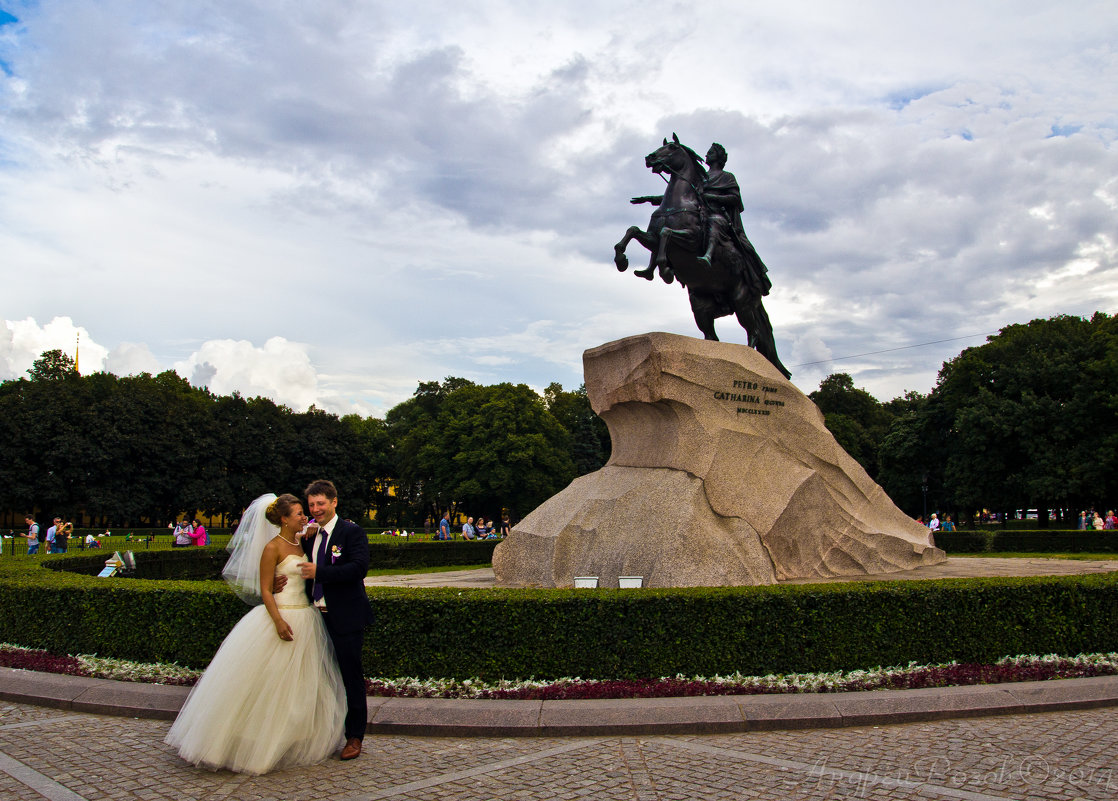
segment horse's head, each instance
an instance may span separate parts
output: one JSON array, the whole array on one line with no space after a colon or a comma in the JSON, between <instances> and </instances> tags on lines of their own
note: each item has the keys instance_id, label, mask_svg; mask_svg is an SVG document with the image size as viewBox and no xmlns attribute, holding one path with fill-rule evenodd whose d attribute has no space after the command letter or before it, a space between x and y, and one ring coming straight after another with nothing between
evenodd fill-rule
<instances>
[{"instance_id":1,"label":"horse's head","mask_svg":"<svg viewBox=\"0 0 1118 801\"><path fill-rule=\"evenodd\" d=\"M646 167L657 173L667 172L674 175L687 176L694 171L702 173L701 158L692 150L679 142L678 138L674 132L671 143L665 138L661 147L646 156Z\"/></svg>"}]
</instances>

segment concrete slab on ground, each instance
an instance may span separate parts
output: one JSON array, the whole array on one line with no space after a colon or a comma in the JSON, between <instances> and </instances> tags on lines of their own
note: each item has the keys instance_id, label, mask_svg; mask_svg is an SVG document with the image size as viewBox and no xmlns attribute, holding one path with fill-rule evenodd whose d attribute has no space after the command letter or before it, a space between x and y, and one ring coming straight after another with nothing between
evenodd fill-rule
<instances>
[{"instance_id":1,"label":"concrete slab on ground","mask_svg":"<svg viewBox=\"0 0 1118 801\"><path fill-rule=\"evenodd\" d=\"M950 557L946 562L895 573L819 578L800 578L781 581L780 584L800 584L866 581L929 580L933 579L1014 576L1075 575L1118 571L1118 560L1082 560L1035 558ZM466 570L379 576L370 576L365 579L365 585L371 587L437 587L482 588L493 587L495 581L492 567Z\"/></svg>"}]
</instances>

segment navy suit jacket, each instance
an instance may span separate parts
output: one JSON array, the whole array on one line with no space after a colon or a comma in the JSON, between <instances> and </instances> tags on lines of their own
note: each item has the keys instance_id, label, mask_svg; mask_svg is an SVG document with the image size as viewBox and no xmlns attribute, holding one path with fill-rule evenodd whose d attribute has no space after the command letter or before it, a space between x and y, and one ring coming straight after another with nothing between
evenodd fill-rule
<instances>
[{"instance_id":1,"label":"navy suit jacket","mask_svg":"<svg viewBox=\"0 0 1118 801\"><path fill-rule=\"evenodd\" d=\"M316 567L318 581L322 584L325 603L333 627L340 633L356 632L373 622L373 615L363 581L369 568L369 551L367 538L362 528L353 522L339 518L328 541L325 561ZM313 559L314 538L309 538L302 543L309 562ZM312 597L314 581L309 579L304 583L308 598Z\"/></svg>"}]
</instances>

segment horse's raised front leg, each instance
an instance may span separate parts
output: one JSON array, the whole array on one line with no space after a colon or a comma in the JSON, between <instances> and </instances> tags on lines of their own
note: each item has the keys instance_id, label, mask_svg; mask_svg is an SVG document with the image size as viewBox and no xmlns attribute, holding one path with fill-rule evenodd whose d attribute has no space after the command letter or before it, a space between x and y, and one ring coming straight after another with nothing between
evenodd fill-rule
<instances>
[{"instance_id":1,"label":"horse's raised front leg","mask_svg":"<svg viewBox=\"0 0 1118 801\"><path fill-rule=\"evenodd\" d=\"M648 250L653 251L656 246L656 237L635 226L630 226L622 239L614 246L615 254L614 262L618 270L622 272L628 268L629 263L625 251L630 242L635 239Z\"/></svg>"},{"instance_id":2,"label":"horse's raised front leg","mask_svg":"<svg viewBox=\"0 0 1118 801\"><path fill-rule=\"evenodd\" d=\"M641 270L635 270L634 275L650 281L653 279L656 266L655 257L655 252L650 252L649 263L645 269Z\"/></svg>"}]
</instances>

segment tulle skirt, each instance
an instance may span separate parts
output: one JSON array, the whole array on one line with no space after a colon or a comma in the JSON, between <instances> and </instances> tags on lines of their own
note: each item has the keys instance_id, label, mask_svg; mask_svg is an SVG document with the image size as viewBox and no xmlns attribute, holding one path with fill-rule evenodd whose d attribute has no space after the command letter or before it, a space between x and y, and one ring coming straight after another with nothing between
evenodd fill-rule
<instances>
[{"instance_id":1,"label":"tulle skirt","mask_svg":"<svg viewBox=\"0 0 1118 801\"><path fill-rule=\"evenodd\" d=\"M321 614L311 606L280 609L281 615L293 627L293 641L281 641L264 605L252 608L229 633L186 701L165 739L185 761L214 770L224 768L241 773L260 774L279 768L319 763L342 745L346 695Z\"/></svg>"}]
</instances>

